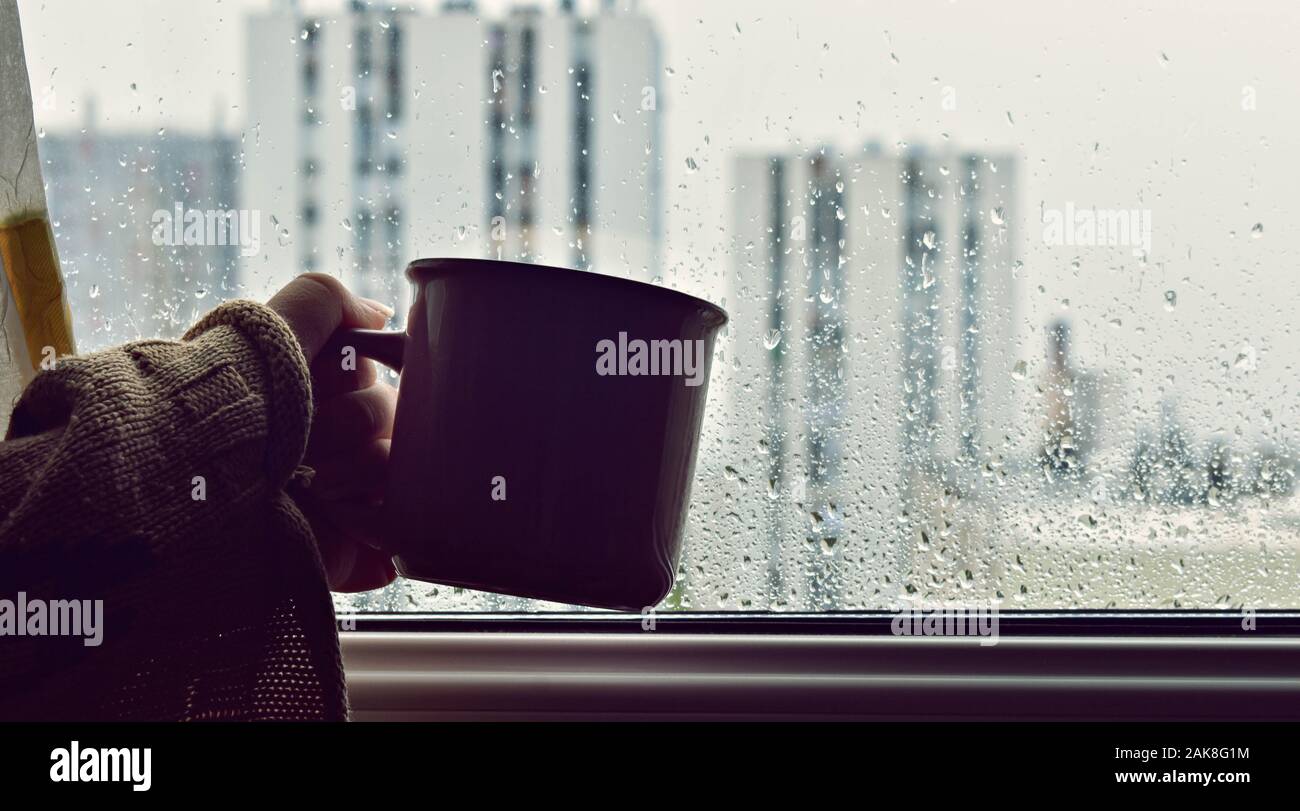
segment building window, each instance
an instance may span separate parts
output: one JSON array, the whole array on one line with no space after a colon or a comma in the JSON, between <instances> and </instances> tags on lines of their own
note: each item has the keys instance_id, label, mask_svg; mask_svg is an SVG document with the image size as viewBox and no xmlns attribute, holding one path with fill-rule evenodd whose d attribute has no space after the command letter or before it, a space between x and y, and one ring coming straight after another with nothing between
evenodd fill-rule
<instances>
[{"instance_id":1,"label":"building window","mask_svg":"<svg viewBox=\"0 0 1300 811\"><path fill-rule=\"evenodd\" d=\"M386 72L387 86L386 90L387 104L387 117L391 120L396 121L401 117L402 111L402 31L397 22L392 19L386 32L387 53L386 58Z\"/></svg>"},{"instance_id":2,"label":"building window","mask_svg":"<svg viewBox=\"0 0 1300 811\"><path fill-rule=\"evenodd\" d=\"M573 128L574 135L573 166L573 188L575 229L578 236L574 251L574 263L582 268L590 264L583 244L590 232L592 220L591 158L592 140L592 71L587 63L581 61L574 69L573 107L574 111Z\"/></svg>"},{"instance_id":3,"label":"building window","mask_svg":"<svg viewBox=\"0 0 1300 811\"><path fill-rule=\"evenodd\" d=\"M354 28L355 72L358 77L366 77L370 75L373 66L371 33L367 19L363 17L361 22Z\"/></svg>"}]
</instances>

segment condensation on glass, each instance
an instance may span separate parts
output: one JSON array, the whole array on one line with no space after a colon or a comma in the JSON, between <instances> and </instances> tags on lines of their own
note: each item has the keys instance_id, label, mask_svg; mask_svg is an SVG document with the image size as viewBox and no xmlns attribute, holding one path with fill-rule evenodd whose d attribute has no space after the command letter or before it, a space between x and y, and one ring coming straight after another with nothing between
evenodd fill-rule
<instances>
[{"instance_id":1,"label":"condensation on glass","mask_svg":"<svg viewBox=\"0 0 1300 811\"><path fill-rule=\"evenodd\" d=\"M163 26L119 20L121 38L160 48L161 72L209 41L243 46L235 99L224 66L185 79L202 104L185 106L152 88L153 77L104 77L76 113L40 104L47 90L79 94L89 64L68 43L96 39L88 24L24 2L29 49L44 54L32 80L53 223L80 340L91 349L150 334L177 335L195 315L226 297L265 297L299 271L333 272L362 293L406 305L402 267L413 256L484 256L565 265L670 285L722 303L733 317L719 343L678 585L660 610L793 611L891 609L909 601L1026 608L1273 608L1300 603L1300 501L1297 496L1295 254L1293 112L1300 57L1286 38L1299 12L1283 4L1238 3L1232 15L1186 16L1158 2L1111 21L1095 11L1024 2L1000 15L937 0L846 16L834 1L762 6L727 0L701 7L666 2L552 3L526 11L455 2L396 12L380 4L233 6L217 30L187 25L179 6ZM343 610L550 610L557 606L402 581L380 593L338 598ZM156 212L245 212L258 222L258 244L191 245L150 238Z\"/></svg>"}]
</instances>

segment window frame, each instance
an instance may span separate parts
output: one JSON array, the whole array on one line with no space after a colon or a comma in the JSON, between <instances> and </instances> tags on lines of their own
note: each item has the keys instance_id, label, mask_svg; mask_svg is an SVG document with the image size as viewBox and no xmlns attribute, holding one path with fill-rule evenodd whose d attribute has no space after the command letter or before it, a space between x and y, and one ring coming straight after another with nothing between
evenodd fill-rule
<instances>
[{"instance_id":1,"label":"window frame","mask_svg":"<svg viewBox=\"0 0 1300 811\"><path fill-rule=\"evenodd\" d=\"M342 630L363 633L480 633L505 632L566 633L774 634L783 635L890 636L895 612L877 611L779 612L707 612L666 610L654 612L654 632L643 628L643 614L609 612L375 612L339 613ZM1182 610L1147 609L1143 610L999 610L999 632L1000 636L1097 637L1180 637L1201 636L1224 637L1284 636L1300 638L1300 609L1253 609L1254 630L1243 629L1244 611L1196 609Z\"/></svg>"},{"instance_id":2,"label":"window frame","mask_svg":"<svg viewBox=\"0 0 1300 811\"><path fill-rule=\"evenodd\" d=\"M435 720L710 720L714 721L827 720L1300 720L1300 611L1257 611L1255 631L1243 631L1240 611L1007 613L1001 617L998 644L985 647L977 637L894 637L888 614L744 616L678 612L655 614L655 630L643 630L639 614L532 614L357 615L355 630L340 634L352 717L362 721Z\"/></svg>"}]
</instances>

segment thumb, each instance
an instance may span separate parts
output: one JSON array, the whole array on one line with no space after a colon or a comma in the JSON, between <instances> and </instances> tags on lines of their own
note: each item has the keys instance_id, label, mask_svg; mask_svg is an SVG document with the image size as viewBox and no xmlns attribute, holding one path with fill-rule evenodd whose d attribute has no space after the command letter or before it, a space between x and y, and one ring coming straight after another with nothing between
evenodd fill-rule
<instances>
[{"instance_id":1,"label":"thumb","mask_svg":"<svg viewBox=\"0 0 1300 811\"><path fill-rule=\"evenodd\" d=\"M298 339L304 354L310 363L338 328L381 328L392 314L391 309L377 302L355 296L335 277L319 273L308 273L297 277L273 296L267 305L286 321Z\"/></svg>"}]
</instances>

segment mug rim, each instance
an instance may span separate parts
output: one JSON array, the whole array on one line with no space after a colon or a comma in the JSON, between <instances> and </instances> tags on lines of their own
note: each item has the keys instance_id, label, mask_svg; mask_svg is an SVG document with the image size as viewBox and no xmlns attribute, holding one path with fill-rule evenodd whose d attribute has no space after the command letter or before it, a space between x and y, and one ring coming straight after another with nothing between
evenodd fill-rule
<instances>
[{"instance_id":1,"label":"mug rim","mask_svg":"<svg viewBox=\"0 0 1300 811\"><path fill-rule=\"evenodd\" d=\"M677 290L630 279L566 267L502 260L467 257L429 257L412 260L406 267L405 275L413 282L430 278L438 274L459 270L469 270L471 265L476 272L491 269L535 272L539 271L563 275L571 279L581 276L602 280L598 283L621 287L630 292L652 292L656 295L667 294L683 302L711 313L718 319L719 327L729 321L729 314L719 306L699 297Z\"/></svg>"}]
</instances>

